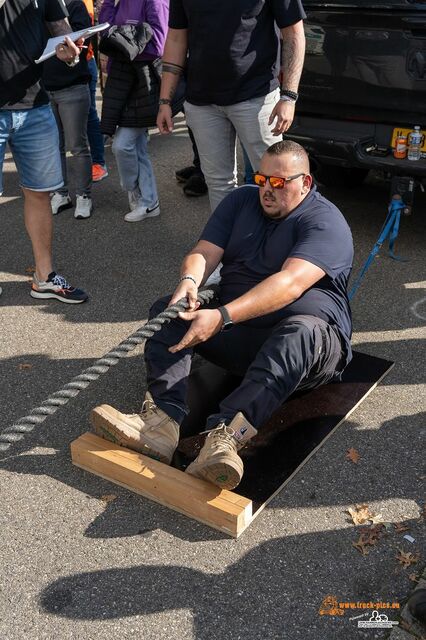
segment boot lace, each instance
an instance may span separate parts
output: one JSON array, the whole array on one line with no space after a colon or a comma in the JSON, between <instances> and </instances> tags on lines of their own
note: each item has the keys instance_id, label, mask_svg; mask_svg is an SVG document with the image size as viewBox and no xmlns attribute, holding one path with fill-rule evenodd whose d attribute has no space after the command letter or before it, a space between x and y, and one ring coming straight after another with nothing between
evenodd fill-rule
<instances>
[{"instance_id":1,"label":"boot lace","mask_svg":"<svg viewBox=\"0 0 426 640\"><path fill-rule=\"evenodd\" d=\"M210 444L218 451L225 451L223 452L231 451L235 452L237 447L236 446L236 441L234 437L234 430L223 422L219 426L209 432L207 436L210 440Z\"/></svg>"},{"instance_id":2,"label":"boot lace","mask_svg":"<svg viewBox=\"0 0 426 640\"><path fill-rule=\"evenodd\" d=\"M146 412L152 411L157 408L157 406L153 400L149 398L146 398L143 402L142 406L141 413L142 414Z\"/></svg>"}]
</instances>

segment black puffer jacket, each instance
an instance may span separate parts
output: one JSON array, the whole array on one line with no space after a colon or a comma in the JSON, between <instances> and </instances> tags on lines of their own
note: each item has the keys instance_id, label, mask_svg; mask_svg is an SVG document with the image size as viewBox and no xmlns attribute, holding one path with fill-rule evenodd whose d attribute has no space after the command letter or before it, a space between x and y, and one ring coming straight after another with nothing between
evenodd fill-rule
<instances>
[{"instance_id":1,"label":"black puffer jacket","mask_svg":"<svg viewBox=\"0 0 426 640\"><path fill-rule=\"evenodd\" d=\"M113 59L104 92L102 109L101 126L102 133L112 136L117 126L130 127L134 128L155 126L158 109L158 105L161 64L160 60L151 62L143 61L124 62ZM158 82L154 81L157 76Z\"/></svg>"},{"instance_id":2,"label":"black puffer jacket","mask_svg":"<svg viewBox=\"0 0 426 640\"><path fill-rule=\"evenodd\" d=\"M153 86L152 77L156 74L155 68L156 62L135 61L131 62L122 62L118 60L113 60L108 74L108 78L105 88L102 106L101 131L110 136L114 134L116 127L153 127L157 116L159 91ZM150 65L153 73L150 74Z\"/></svg>"}]
</instances>

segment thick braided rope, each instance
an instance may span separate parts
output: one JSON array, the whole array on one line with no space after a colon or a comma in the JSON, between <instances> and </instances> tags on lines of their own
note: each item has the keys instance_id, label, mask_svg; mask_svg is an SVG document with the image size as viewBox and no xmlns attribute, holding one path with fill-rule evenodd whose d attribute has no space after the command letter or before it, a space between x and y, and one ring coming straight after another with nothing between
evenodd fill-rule
<instances>
[{"instance_id":1,"label":"thick braided rope","mask_svg":"<svg viewBox=\"0 0 426 640\"><path fill-rule=\"evenodd\" d=\"M41 405L35 408L26 416L19 419L12 425L4 430L0 435L0 452L5 452L15 443L23 439L25 435L33 431L34 427L41 424L47 417L53 415L59 408L64 406L103 374L107 372L111 366L115 365L138 345L142 343L146 338L150 338L155 332L160 331L164 324L177 317L179 312L188 308L187 298L183 298L165 310L127 338L116 347L66 384L59 390L50 395ZM211 289L198 292L198 301L202 304L207 302L213 298L214 293Z\"/></svg>"}]
</instances>

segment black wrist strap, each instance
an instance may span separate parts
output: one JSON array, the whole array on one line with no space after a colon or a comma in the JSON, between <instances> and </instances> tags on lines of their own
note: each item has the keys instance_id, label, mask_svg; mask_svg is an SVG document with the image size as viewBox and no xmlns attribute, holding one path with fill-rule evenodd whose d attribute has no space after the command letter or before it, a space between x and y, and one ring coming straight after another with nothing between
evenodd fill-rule
<instances>
[{"instance_id":1,"label":"black wrist strap","mask_svg":"<svg viewBox=\"0 0 426 640\"><path fill-rule=\"evenodd\" d=\"M289 90L285 89L281 89L280 91L280 95L283 96L287 97L295 101L297 101L299 94L296 92Z\"/></svg>"},{"instance_id":2,"label":"black wrist strap","mask_svg":"<svg viewBox=\"0 0 426 640\"><path fill-rule=\"evenodd\" d=\"M227 310L224 306L221 306L217 308L221 314L223 321L222 329L231 328L233 325L232 319L231 319L230 315Z\"/></svg>"}]
</instances>

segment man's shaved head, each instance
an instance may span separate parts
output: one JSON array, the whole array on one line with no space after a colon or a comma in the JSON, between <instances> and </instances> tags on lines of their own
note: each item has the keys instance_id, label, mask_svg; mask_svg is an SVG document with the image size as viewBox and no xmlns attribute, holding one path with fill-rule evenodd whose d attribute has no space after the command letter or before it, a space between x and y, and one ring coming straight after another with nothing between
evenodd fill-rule
<instances>
[{"instance_id":1,"label":"man's shaved head","mask_svg":"<svg viewBox=\"0 0 426 640\"><path fill-rule=\"evenodd\" d=\"M310 173L310 167L308 154L301 145L291 140L282 140L271 145L265 152L269 155L274 156L287 155L292 157L292 166L295 168L296 172L302 172L308 174Z\"/></svg>"}]
</instances>

